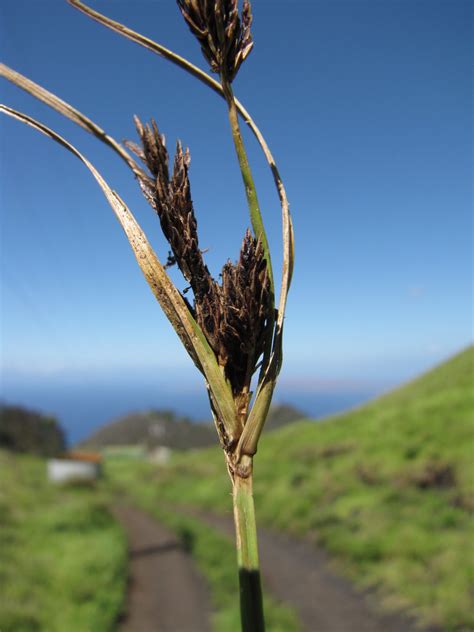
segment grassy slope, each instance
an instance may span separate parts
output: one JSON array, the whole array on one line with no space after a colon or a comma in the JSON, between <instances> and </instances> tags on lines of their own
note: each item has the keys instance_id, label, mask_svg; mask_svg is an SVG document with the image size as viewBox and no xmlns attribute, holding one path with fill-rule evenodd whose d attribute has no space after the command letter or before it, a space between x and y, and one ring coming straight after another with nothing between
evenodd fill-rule
<instances>
[{"instance_id":1,"label":"grassy slope","mask_svg":"<svg viewBox=\"0 0 474 632\"><path fill-rule=\"evenodd\" d=\"M46 482L45 461L27 456L14 456L0 451L0 631L5 632L31 632L35 631L62 632L106 631L113 629L115 620L121 609L126 583L126 544L124 536L102 503L100 491L84 488L55 488Z\"/></svg>"},{"instance_id":2,"label":"grassy slope","mask_svg":"<svg viewBox=\"0 0 474 632\"><path fill-rule=\"evenodd\" d=\"M322 423L300 422L264 437L256 462L255 490L258 518L265 523L315 538L333 553L340 566L362 587L377 587L385 607L407 608L422 621L440 624L446 630L467 629L474 625L469 598L469 570L472 528L469 510L473 508L472 451L472 413L474 406L472 379L474 349L470 348L440 367L402 388L361 408ZM193 504L223 511L229 511L229 484L219 450L213 449L175 457L170 466L156 470L154 497L167 501Z\"/></svg>"}]
</instances>

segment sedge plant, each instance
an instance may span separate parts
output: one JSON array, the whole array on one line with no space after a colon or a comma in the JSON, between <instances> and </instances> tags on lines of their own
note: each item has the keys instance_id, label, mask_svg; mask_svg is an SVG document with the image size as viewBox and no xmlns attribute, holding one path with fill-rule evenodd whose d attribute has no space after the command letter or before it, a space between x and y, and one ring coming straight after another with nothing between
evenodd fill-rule
<instances>
[{"instance_id":1,"label":"sedge plant","mask_svg":"<svg viewBox=\"0 0 474 632\"><path fill-rule=\"evenodd\" d=\"M282 340L285 306L293 269L293 231L286 193L273 157L260 131L247 111L233 94L233 81L253 47L251 28L252 18L250 2L244 0L240 13L237 0L177 0L178 7L217 79L172 51L101 14L77 0L67 0L71 5L96 21L168 60L197 78L225 100L231 132L246 194L251 227L245 233L238 261L224 263L219 282L211 276L200 247L189 179L190 154L178 141L172 166L164 138L154 120L145 125L135 116L138 143L128 142L121 144L74 107L4 64L0 64L1 75L70 119L110 147L128 166L136 178L144 196L157 215L171 251L166 264L161 263L135 218L123 200L105 181L90 161L65 139L38 121L5 105L0 105L0 111L36 129L71 152L85 164L100 186L128 238L138 263L151 289L196 367L203 376L217 433L232 484L237 556L239 571L242 631L262 632L264 627L255 513L252 489L254 458L282 363ZM271 169L281 203L283 235L283 264L281 287L277 304L270 250L252 174L240 128L242 120L248 125L257 139ZM192 290L193 298L189 299L173 284L166 270L169 264L176 264Z\"/></svg>"}]
</instances>

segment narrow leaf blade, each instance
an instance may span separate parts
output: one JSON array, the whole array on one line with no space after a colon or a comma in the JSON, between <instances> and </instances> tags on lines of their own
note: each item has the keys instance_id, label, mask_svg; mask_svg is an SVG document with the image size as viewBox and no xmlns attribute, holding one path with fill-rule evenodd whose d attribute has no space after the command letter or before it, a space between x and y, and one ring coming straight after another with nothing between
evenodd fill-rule
<instances>
[{"instance_id":1,"label":"narrow leaf blade","mask_svg":"<svg viewBox=\"0 0 474 632\"><path fill-rule=\"evenodd\" d=\"M121 198L109 186L92 164L72 145L58 134L46 126L25 114L0 104L0 111L30 126L61 145L76 156L89 170L97 181L127 236L138 263L149 285L173 327L196 365L204 374L212 394L214 403L227 431L230 440L236 439L238 433L234 403L231 390L204 335L189 311L181 295L172 283L135 218Z\"/></svg>"},{"instance_id":2,"label":"narrow leaf blade","mask_svg":"<svg viewBox=\"0 0 474 632\"><path fill-rule=\"evenodd\" d=\"M0 62L0 75L15 85L46 104L90 133L113 149L126 163L130 167L134 173L141 170L139 166L122 145L105 132L102 128L74 107L46 89L20 73Z\"/></svg>"}]
</instances>

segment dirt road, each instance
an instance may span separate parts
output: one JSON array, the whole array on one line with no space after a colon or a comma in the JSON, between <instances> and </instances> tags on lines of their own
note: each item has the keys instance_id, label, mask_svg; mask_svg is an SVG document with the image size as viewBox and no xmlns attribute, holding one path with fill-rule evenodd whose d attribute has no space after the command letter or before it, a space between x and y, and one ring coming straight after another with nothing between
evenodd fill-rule
<instances>
[{"instance_id":1,"label":"dirt road","mask_svg":"<svg viewBox=\"0 0 474 632\"><path fill-rule=\"evenodd\" d=\"M211 608L205 582L199 575L191 559L175 536L140 510L128 506L115 509L115 514L128 533L130 549L130 583L126 612L120 627L121 632L208 632ZM309 632L421 632L410 620L400 615L383 615L377 612L376 605L369 596L357 593L348 581L336 575L329 567L326 555L307 542L259 528L259 540L264 589L272 593L275 598L291 606L299 616L303 631ZM231 517L216 516L194 510L185 510L188 514L199 518L217 530L233 539L233 525ZM221 630L218 632L236 632L233 630Z\"/></svg>"},{"instance_id":2,"label":"dirt road","mask_svg":"<svg viewBox=\"0 0 474 632\"><path fill-rule=\"evenodd\" d=\"M210 602L205 580L198 573L190 556L184 550L177 537L140 510L127 506L119 506L114 509L114 514L127 533L129 545L129 588L125 612L119 627L120 632L210 632Z\"/></svg>"}]
</instances>

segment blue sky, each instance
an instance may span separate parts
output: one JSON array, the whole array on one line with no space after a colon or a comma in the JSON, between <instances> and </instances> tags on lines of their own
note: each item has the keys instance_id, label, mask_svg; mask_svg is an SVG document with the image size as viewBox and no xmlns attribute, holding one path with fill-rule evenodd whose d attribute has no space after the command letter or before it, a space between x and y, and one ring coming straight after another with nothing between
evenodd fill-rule
<instances>
[{"instance_id":1,"label":"blue sky","mask_svg":"<svg viewBox=\"0 0 474 632\"><path fill-rule=\"evenodd\" d=\"M297 259L287 316L282 393L343 392L350 390L379 390L409 378L467 345L471 339L472 141L472 7L470 1L407 0L254 1L254 49L235 82L235 91L262 129L274 153L286 185L295 222ZM140 403L138 384L156 384L156 400L149 394L146 405L159 405L160 392L195 393L201 381L143 280L119 226L95 182L77 160L40 135L4 117L0 121L1 165L1 360L2 395L55 410L54 387L74 389L74 384L119 384L136 408ZM1 59L79 108L118 139L135 138L132 116L155 117L172 150L177 137L190 147L192 189L202 242L215 275L227 258L236 258L248 218L223 102L206 88L165 61L87 19L62 1L3 0L0 7ZM168 252L156 218L141 198L135 183L117 157L73 124L2 80L0 100L44 121L79 147L126 200L163 258ZM96 1L92 6L207 68L172 0ZM281 249L279 205L268 170L251 134L245 135L271 242L276 250ZM45 383L53 394L45 404L41 395Z\"/></svg>"}]
</instances>

